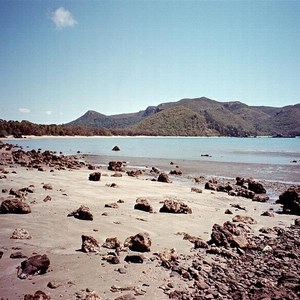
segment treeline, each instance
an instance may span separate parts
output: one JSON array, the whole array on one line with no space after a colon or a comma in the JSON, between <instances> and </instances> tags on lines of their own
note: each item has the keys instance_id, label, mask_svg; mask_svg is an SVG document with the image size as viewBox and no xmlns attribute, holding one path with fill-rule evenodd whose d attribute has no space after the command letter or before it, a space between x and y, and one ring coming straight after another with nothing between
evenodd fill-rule
<instances>
[{"instance_id":1,"label":"treeline","mask_svg":"<svg viewBox=\"0 0 300 300\"><path fill-rule=\"evenodd\" d=\"M0 120L0 137L13 136L20 139L24 135L29 135L40 136L44 135L59 136L73 136L77 135L82 136L92 136L96 135L103 136L108 136L112 134L110 131L104 128L89 128L81 126L56 125L55 124L49 125L43 125L32 123L28 121L10 121Z\"/></svg>"}]
</instances>

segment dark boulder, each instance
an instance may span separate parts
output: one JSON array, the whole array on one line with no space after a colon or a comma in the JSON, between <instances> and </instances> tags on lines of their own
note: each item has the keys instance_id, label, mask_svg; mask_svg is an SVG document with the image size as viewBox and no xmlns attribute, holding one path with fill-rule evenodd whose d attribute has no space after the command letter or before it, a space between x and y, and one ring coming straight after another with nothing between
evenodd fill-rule
<instances>
[{"instance_id":1,"label":"dark boulder","mask_svg":"<svg viewBox=\"0 0 300 300\"><path fill-rule=\"evenodd\" d=\"M134 236L131 236L126 239L124 243L125 248L126 247L129 247L130 250L140 252L149 252L150 250L151 244L151 240L148 233L139 233Z\"/></svg>"},{"instance_id":2,"label":"dark boulder","mask_svg":"<svg viewBox=\"0 0 300 300\"><path fill-rule=\"evenodd\" d=\"M136 198L136 203L134 207L134 209L141 210L143 211L152 213L153 212L153 208L151 204L149 203L148 199L142 198L138 198L137 200Z\"/></svg>"},{"instance_id":3,"label":"dark boulder","mask_svg":"<svg viewBox=\"0 0 300 300\"><path fill-rule=\"evenodd\" d=\"M85 206L86 205L81 205L78 209L72 212L67 215L68 217L73 216L78 219L84 220L88 220L92 221L93 219L93 215L90 210L89 207Z\"/></svg>"},{"instance_id":4,"label":"dark boulder","mask_svg":"<svg viewBox=\"0 0 300 300\"><path fill-rule=\"evenodd\" d=\"M112 151L120 151L120 148L118 146L114 146L112 149Z\"/></svg>"},{"instance_id":5,"label":"dark boulder","mask_svg":"<svg viewBox=\"0 0 300 300\"><path fill-rule=\"evenodd\" d=\"M276 202L283 205L283 212L286 213L298 215L300 215L300 186L291 186L279 196L279 200Z\"/></svg>"},{"instance_id":6,"label":"dark boulder","mask_svg":"<svg viewBox=\"0 0 300 300\"><path fill-rule=\"evenodd\" d=\"M165 173L160 173L160 174L157 180L159 182L167 183L171 183L171 182L167 174Z\"/></svg>"},{"instance_id":7,"label":"dark boulder","mask_svg":"<svg viewBox=\"0 0 300 300\"><path fill-rule=\"evenodd\" d=\"M31 257L30 257L22 262L21 265L18 270L18 277L22 279L26 279L29 275L44 274L48 270L50 263L50 261L47 255L35 255Z\"/></svg>"},{"instance_id":8,"label":"dark boulder","mask_svg":"<svg viewBox=\"0 0 300 300\"><path fill-rule=\"evenodd\" d=\"M99 172L94 172L90 174L89 175L89 180L92 181L100 181L101 177L101 173Z\"/></svg>"},{"instance_id":9,"label":"dark boulder","mask_svg":"<svg viewBox=\"0 0 300 300\"><path fill-rule=\"evenodd\" d=\"M0 213L5 214L26 214L31 213L31 209L29 205L28 204L17 199L7 199L9 200L5 200L1 203L0 212Z\"/></svg>"},{"instance_id":10,"label":"dark boulder","mask_svg":"<svg viewBox=\"0 0 300 300\"><path fill-rule=\"evenodd\" d=\"M258 182L251 180L249 180L248 183L248 189L252 191L257 194L265 194L266 192L266 191L262 184Z\"/></svg>"},{"instance_id":11,"label":"dark boulder","mask_svg":"<svg viewBox=\"0 0 300 300\"><path fill-rule=\"evenodd\" d=\"M123 166L123 163L120 161L110 161L109 163L108 170L119 172L125 172L125 170Z\"/></svg>"}]
</instances>

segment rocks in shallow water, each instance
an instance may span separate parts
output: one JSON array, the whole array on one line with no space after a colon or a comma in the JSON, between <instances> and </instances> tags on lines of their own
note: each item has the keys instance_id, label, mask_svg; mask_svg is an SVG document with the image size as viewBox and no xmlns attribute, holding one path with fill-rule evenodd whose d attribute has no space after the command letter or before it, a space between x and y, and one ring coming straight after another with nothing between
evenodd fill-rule
<instances>
[{"instance_id":1,"label":"rocks in shallow water","mask_svg":"<svg viewBox=\"0 0 300 300\"><path fill-rule=\"evenodd\" d=\"M150 250L151 244L151 240L149 234L144 232L145 233L139 233L134 236L131 236L126 239L124 243L125 248L126 247L129 247L130 250L140 252L149 252Z\"/></svg>"},{"instance_id":2,"label":"rocks in shallow water","mask_svg":"<svg viewBox=\"0 0 300 300\"><path fill-rule=\"evenodd\" d=\"M27 230L26 230L22 228L18 228L16 229L15 229L10 238L13 239L31 239L32 237Z\"/></svg>"},{"instance_id":3,"label":"rocks in shallow water","mask_svg":"<svg viewBox=\"0 0 300 300\"><path fill-rule=\"evenodd\" d=\"M173 169L175 170L171 170L169 173L170 175L174 175L181 176L182 175L182 171L179 169Z\"/></svg>"},{"instance_id":4,"label":"rocks in shallow water","mask_svg":"<svg viewBox=\"0 0 300 300\"><path fill-rule=\"evenodd\" d=\"M26 203L18 199L7 199L2 202L0 208L0 213L5 214L26 214L31 213L31 209L29 205Z\"/></svg>"},{"instance_id":5,"label":"rocks in shallow water","mask_svg":"<svg viewBox=\"0 0 300 300\"><path fill-rule=\"evenodd\" d=\"M21 268L20 266L18 272L18 276L21 280L26 278L30 275L43 274L48 270L50 263L50 261L47 255L35 255L31 257L30 257L26 260L24 260L21 264Z\"/></svg>"},{"instance_id":6,"label":"rocks in shallow water","mask_svg":"<svg viewBox=\"0 0 300 300\"><path fill-rule=\"evenodd\" d=\"M143 211L152 213L153 212L153 208L151 204L150 204L148 199L144 198L140 198L142 197L136 199L136 203L134 207L134 209L141 210Z\"/></svg>"},{"instance_id":7,"label":"rocks in shallow water","mask_svg":"<svg viewBox=\"0 0 300 300\"><path fill-rule=\"evenodd\" d=\"M300 215L300 186L291 186L279 196L279 200L276 202L283 205L283 212L286 213L298 215Z\"/></svg>"},{"instance_id":8,"label":"rocks in shallow water","mask_svg":"<svg viewBox=\"0 0 300 300\"><path fill-rule=\"evenodd\" d=\"M177 200L165 200L163 205L160 210L160 212L165 213L184 214L190 214L192 213L192 209L187 206L186 204L181 201Z\"/></svg>"},{"instance_id":9,"label":"rocks in shallow water","mask_svg":"<svg viewBox=\"0 0 300 300\"><path fill-rule=\"evenodd\" d=\"M90 210L89 207L85 206L86 205L81 205L78 209L72 212L67 215L69 217L73 216L78 219L84 220L88 220L92 221L93 219L93 215Z\"/></svg>"},{"instance_id":10,"label":"rocks in shallow water","mask_svg":"<svg viewBox=\"0 0 300 300\"><path fill-rule=\"evenodd\" d=\"M89 175L89 181L100 181L101 177L101 173L99 172L94 172L90 174Z\"/></svg>"},{"instance_id":11,"label":"rocks in shallow water","mask_svg":"<svg viewBox=\"0 0 300 300\"><path fill-rule=\"evenodd\" d=\"M235 215L237 216L233 217L232 221L235 222L241 222L247 224L257 224L257 220L256 222L252 217L248 216L240 215Z\"/></svg>"},{"instance_id":12,"label":"rocks in shallow water","mask_svg":"<svg viewBox=\"0 0 300 300\"><path fill-rule=\"evenodd\" d=\"M94 252L96 253L100 251L100 246L98 242L94 237L85 235L82 235L82 244L81 249L82 251L87 253Z\"/></svg>"}]
</instances>

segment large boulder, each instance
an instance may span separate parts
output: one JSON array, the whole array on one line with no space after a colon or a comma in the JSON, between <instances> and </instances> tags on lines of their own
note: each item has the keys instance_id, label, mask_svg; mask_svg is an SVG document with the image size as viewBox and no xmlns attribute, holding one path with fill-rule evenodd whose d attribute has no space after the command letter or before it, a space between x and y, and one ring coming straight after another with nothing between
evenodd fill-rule
<instances>
[{"instance_id":1,"label":"large boulder","mask_svg":"<svg viewBox=\"0 0 300 300\"><path fill-rule=\"evenodd\" d=\"M44 274L48 270L50 263L48 256L44 254L45 255L35 255L30 257L22 262L20 267L18 269L18 277L22 279L26 279L29 275Z\"/></svg>"},{"instance_id":2,"label":"large boulder","mask_svg":"<svg viewBox=\"0 0 300 300\"><path fill-rule=\"evenodd\" d=\"M189 208L186 204L181 201L177 200L165 200L163 205L160 210L160 212L170 213L179 214L191 214L192 212L191 208Z\"/></svg>"},{"instance_id":3,"label":"large boulder","mask_svg":"<svg viewBox=\"0 0 300 300\"><path fill-rule=\"evenodd\" d=\"M150 237L148 233L139 233L134 236L131 236L126 239L124 243L125 248L126 247L129 247L130 250L140 252L149 252L150 250L151 245L151 241Z\"/></svg>"},{"instance_id":4,"label":"large boulder","mask_svg":"<svg viewBox=\"0 0 300 300\"><path fill-rule=\"evenodd\" d=\"M85 206L86 205L81 205L78 209L72 212L67 215L68 217L73 216L76 218L83 220L88 220L92 221L93 219L93 215L90 210L89 207Z\"/></svg>"},{"instance_id":5,"label":"large boulder","mask_svg":"<svg viewBox=\"0 0 300 300\"><path fill-rule=\"evenodd\" d=\"M100 181L101 177L101 173L99 172L94 172L90 174L89 175L89 180L92 181Z\"/></svg>"},{"instance_id":6,"label":"large boulder","mask_svg":"<svg viewBox=\"0 0 300 300\"><path fill-rule=\"evenodd\" d=\"M257 194L265 194L266 192L266 190L261 183L257 182L253 180L249 180L248 183L248 189L252 191Z\"/></svg>"},{"instance_id":7,"label":"large boulder","mask_svg":"<svg viewBox=\"0 0 300 300\"><path fill-rule=\"evenodd\" d=\"M136 203L134 207L134 209L141 210L143 211L152 213L153 212L153 208L151 204L149 203L148 199L142 198L138 198L137 200L136 198Z\"/></svg>"},{"instance_id":8,"label":"large boulder","mask_svg":"<svg viewBox=\"0 0 300 300\"><path fill-rule=\"evenodd\" d=\"M283 212L286 213L298 215L300 215L300 186L291 186L279 196L279 200L276 202L283 205Z\"/></svg>"},{"instance_id":9,"label":"large boulder","mask_svg":"<svg viewBox=\"0 0 300 300\"><path fill-rule=\"evenodd\" d=\"M158 182L171 183L171 182L167 174L165 173L160 173L157 180Z\"/></svg>"},{"instance_id":10,"label":"large boulder","mask_svg":"<svg viewBox=\"0 0 300 300\"><path fill-rule=\"evenodd\" d=\"M248 242L245 235L243 231L234 224L228 221L227 221L222 226L218 224L214 224L212 230L211 237L211 241L210 239L209 244L214 244L219 247L223 247L228 248L232 247L247 248L248 246Z\"/></svg>"},{"instance_id":11,"label":"large boulder","mask_svg":"<svg viewBox=\"0 0 300 300\"><path fill-rule=\"evenodd\" d=\"M0 208L0 213L5 214L26 214L31 213L31 209L29 205L26 203L18 199L7 199L2 202Z\"/></svg>"}]
</instances>

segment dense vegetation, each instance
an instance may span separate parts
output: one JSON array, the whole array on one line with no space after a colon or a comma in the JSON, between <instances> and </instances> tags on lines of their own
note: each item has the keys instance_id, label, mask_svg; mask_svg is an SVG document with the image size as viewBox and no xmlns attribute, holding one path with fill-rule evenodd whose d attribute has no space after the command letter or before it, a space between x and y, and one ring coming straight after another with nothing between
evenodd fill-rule
<instances>
[{"instance_id":1,"label":"dense vegetation","mask_svg":"<svg viewBox=\"0 0 300 300\"><path fill-rule=\"evenodd\" d=\"M231 102L220 102L203 97L195 99L183 99L177 102L163 103L157 106L150 106L146 110L135 113L107 116L94 111L89 111L79 118L65 125L40 125L25 121L20 122L16 121L8 121L0 120L0 137L11 135L18 137L25 135L37 135L72 136L76 135L87 136L99 135L103 136L112 135L126 135L130 136L137 135L166 136L228 136L239 137L263 135L276 136L300 136L300 104L293 105L280 108L260 106L249 106L243 103L237 101Z\"/></svg>"}]
</instances>

